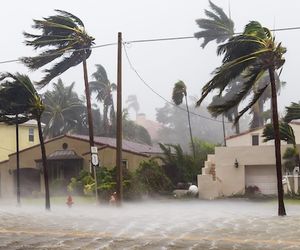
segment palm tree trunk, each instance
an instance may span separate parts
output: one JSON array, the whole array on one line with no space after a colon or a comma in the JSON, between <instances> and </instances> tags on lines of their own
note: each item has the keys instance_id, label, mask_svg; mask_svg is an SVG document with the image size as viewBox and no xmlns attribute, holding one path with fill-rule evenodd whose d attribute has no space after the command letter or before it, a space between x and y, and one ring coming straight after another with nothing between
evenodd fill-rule
<instances>
[{"instance_id":1,"label":"palm tree trunk","mask_svg":"<svg viewBox=\"0 0 300 250\"><path fill-rule=\"evenodd\" d=\"M224 117L224 113L222 116L222 124L223 134L224 146L226 147L227 146L226 143L226 135L225 126Z\"/></svg>"},{"instance_id":2,"label":"palm tree trunk","mask_svg":"<svg viewBox=\"0 0 300 250\"><path fill-rule=\"evenodd\" d=\"M83 63L84 81L85 86L85 90L87 107L88 120L89 132L89 139L90 147L94 146L94 137L93 124L92 113L91 102L89 86L88 81L87 67L86 60L86 53L84 50Z\"/></svg>"},{"instance_id":3,"label":"palm tree trunk","mask_svg":"<svg viewBox=\"0 0 300 250\"><path fill-rule=\"evenodd\" d=\"M240 134L240 124L238 120L235 125L236 134ZM234 117L237 117L238 115L238 106L234 108Z\"/></svg>"},{"instance_id":4,"label":"palm tree trunk","mask_svg":"<svg viewBox=\"0 0 300 250\"><path fill-rule=\"evenodd\" d=\"M20 205L20 168L19 151L19 129L18 118L18 114L16 114L16 156L17 172L17 200L17 204Z\"/></svg>"},{"instance_id":5,"label":"palm tree trunk","mask_svg":"<svg viewBox=\"0 0 300 250\"><path fill-rule=\"evenodd\" d=\"M49 186L48 173L48 169L47 162L46 153L43 136L41 124L41 118L39 115L36 120L37 120L38 125L38 129L40 144L42 156L43 170L44 177L45 191L45 204L46 210L50 210L50 201Z\"/></svg>"},{"instance_id":6,"label":"palm tree trunk","mask_svg":"<svg viewBox=\"0 0 300 250\"><path fill-rule=\"evenodd\" d=\"M108 129L108 106L104 104L103 117L104 132L105 136L109 136Z\"/></svg>"},{"instance_id":7,"label":"palm tree trunk","mask_svg":"<svg viewBox=\"0 0 300 250\"><path fill-rule=\"evenodd\" d=\"M278 215L281 216L287 215L286 214L283 197L284 195L283 191L282 178L281 154L280 136L279 131L278 111L277 108L277 96L275 79L274 74L275 70L273 65L269 69L269 73L271 85L271 93L272 109L273 127L274 131L275 147L276 168L277 178L278 200Z\"/></svg>"},{"instance_id":8,"label":"palm tree trunk","mask_svg":"<svg viewBox=\"0 0 300 250\"><path fill-rule=\"evenodd\" d=\"M185 95L186 106L187 110L188 118L189 129L191 142L193 153L194 161L196 156L195 153L195 148L193 139L191 126L190 117L189 109L187 100L187 96Z\"/></svg>"}]
</instances>

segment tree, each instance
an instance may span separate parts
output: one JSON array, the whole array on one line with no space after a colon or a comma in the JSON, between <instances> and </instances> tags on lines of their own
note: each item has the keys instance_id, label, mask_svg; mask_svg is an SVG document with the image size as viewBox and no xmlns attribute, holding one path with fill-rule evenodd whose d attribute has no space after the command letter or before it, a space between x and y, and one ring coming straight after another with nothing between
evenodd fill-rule
<instances>
[{"instance_id":1,"label":"tree","mask_svg":"<svg viewBox=\"0 0 300 250\"><path fill-rule=\"evenodd\" d=\"M195 160L195 148L193 140L192 130L191 126L190 115L187 98L187 94L186 87L185 83L182 81L177 81L179 82L175 83L172 94L172 99L175 104L178 105L182 104L183 100L183 97L185 97L185 101L187 113L188 119L189 129L190 137L192 148L193 156Z\"/></svg>"},{"instance_id":2,"label":"tree","mask_svg":"<svg viewBox=\"0 0 300 250\"><path fill-rule=\"evenodd\" d=\"M82 121L82 115L86 108L84 105L82 100L80 100L76 92L74 92L74 82L69 86L65 87L60 77L57 82L53 84L54 87L52 91L47 91L43 96L43 101L45 108L42 117L42 121L45 125L43 132L45 137L52 138L70 132L74 132L79 125Z\"/></svg>"},{"instance_id":3,"label":"tree","mask_svg":"<svg viewBox=\"0 0 300 250\"><path fill-rule=\"evenodd\" d=\"M298 166L299 166L300 160L300 158L296 143L296 139L292 128L287 122L281 121L279 125L280 139L287 142L288 144L292 144L294 148L287 148L287 149L284 154L283 158L286 159L292 160L287 162L286 161L285 165L293 165L290 167L294 168L296 164ZM263 132L264 142L271 141L269 140L274 140L275 136L274 130L272 124L267 124L264 129Z\"/></svg>"},{"instance_id":4,"label":"tree","mask_svg":"<svg viewBox=\"0 0 300 250\"><path fill-rule=\"evenodd\" d=\"M200 47L204 48L211 41L215 40L218 43L224 42L228 39L232 37L234 34L234 23L225 13L221 8L209 1L210 6L212 10L213 11L205 10L205 13L208 18L207 19L201 18L202 19L197 19L196 22L198 25L200 29L203 29L193 35L198 39L199 39L203 38L204 40Z\"/></svg>"},{"instance_id":5,"label":"tree","mask_svg":"<svg viewBox=\"0 0 300 250\"><path fill-rule=\"evenodd\" d=\"M250 109L262 95L268 86L271 85L272 103L272 114L275 137L275 151L278 194L278 214L281 216L286 215L283 198L282 174L281 163L280 141L277 102L277 94L274 74L276 70L281 68L285 61L282 55L287 51L280 43L276 43L274 38L271 33L267 28L261 26L258 22L253 21L247 24L243 33L232 37L225 43L218 47L218 55L224 54L221 66L217 68L212 79L202 88L202 95L196 105L200 105L207 95L218 88L220 96L230 81L246 71L244 86L242 90L234 96L234 98L222 105L218 105L216 112L221 114L240 103L252 88L253 93L253 97L243 110L241 110L235 120L237 121L240 117ZM254 93L253 87L267 70L270 78L270 83L261 88Z\"/></svg>"},{"instance_id":6,"label":"tree","mask_svg":"<svg viewBox=\"0 0 300 250\"><path fill-rule=\"evenodd\" d=\"M290 106L286 107L286 114L284 118L284 121L287 122L292 122L290 121L300 119L300 104L298 103L293 102Z\"/></svg>"},{"instance_id":7,"label":"tree","mask_svg":"<svg viewBox=\"0 0 300 250\"><path fill-rule=\"evenodd\" d=\"M94 38L87 34L83 22L78 17L68 12L56 9L57 15L50 16L41 20L34 20L33 28L42 31L42 33L37 35L24 32L25 39L25 44L32 47L36 50L44 49L38 56L32 57L24 57L20 59L24 64L32 70L36 70L45 66L54 61L61 60L49 68L44 70L45 76L37 84L40 86L45 86L54 78L60 75L72 67L82 63L84 76L85 90L87 106L89 130L89 134L90 146L94 146L94 140L92 115L87 71L86 60L91 54L91 47L94 43ZM65 56L65 53L69 53L69 56Z\"/></svg>"},{"instance_id":8,"label":"tree","mask_svg":"<svg viewBox=\"0 0 300 250\"><path fill-rule=\"evenodd\" d=\"M224 11L218 6L209 1L212 11L204 10L207 17L206 19L200 19L196 20L196 22L202 31L195 33L194 36L198 39L204 38L204 40L201 46L204 48L211 41L215 40L217 44L221 43L226 41L234 36L234 23L232 19L226 15ZM271 98L271 87L269 86L267 89L258 100L251 108L252 119L250 122L250 128L262 127L267 119L271 118L270 115L270 111L264 111L264 106L265 102ZM208 106L210 112L215 118L217 113L214 105L219 102L226 101L238 92L242 86L243 82L241 76L231 80L229 87L228 85L230 94L223 96L218 95L218 98ZM264 74L262 78L256 82L258 83L252 87L254 92L262 88L266 85L270 85L269 83L269 79L268 74ZM232 118L237 116L238 110L238 106L235 106L234 108L223 114L227 117L229 121L232 121ZM280 89L283 84L284 83L279 81L279 77L275 72L277 91L280 92ZM236 122L235 125L236 129L236 133L239 134L239 122Z\"/></svg>"},{"instance_id":9,"label":"tree","mask_svg":"<svg viewBox=\"0 0 300 250\"><path fill-rule=\"evenodd\" d=\"M96 93L96 98L98 101L103 103L103 113L104 131L104 135L109 136L110 136L114 133L115 129L114 127L116 123L115 118L115 114L113 98L112 93L117 90L117 86L115 83L111 83L108 78L107 75L105 68L102 65L98 64L96 66L97 70L94 72L92 76L95 80L96 81L93 81L89 82L90 88L91 93ZM108 116L109 113L109 118Z\"/></svg>"},{"instance_id":10,"label":"tree","mask_svg":"<svg viewBox=\"0 0 300 250\"><path fill-rule=\"evenodd\" d=\"M132 108L135 112L136 113L136 117L137 117L140 107L138 102L137 97L136 95L129 95L126 101L127 105L128 105L127 108L128 110Z\"/></svg>"},{"instance_id":11,"label":"tree","mask_svg":"<svg viewBox=\"0 0 300 250\"><path fill-rule=\"evenodd\" d=\"M46 154L41 123L41 116L44 110L44 107L41 99L28 76L17 73L15 74L6 73L1 76L0 81L2 81L2 85L3 89L1 89L2 93L7 99L7 103L11 108L18 107L24 116L32 119L36 119L38 126L39 137L42 157L43 169L45 188L45 205L47 210L50 210L50 197L49 193L48 172Z\"/></svg>"}]
</instances>

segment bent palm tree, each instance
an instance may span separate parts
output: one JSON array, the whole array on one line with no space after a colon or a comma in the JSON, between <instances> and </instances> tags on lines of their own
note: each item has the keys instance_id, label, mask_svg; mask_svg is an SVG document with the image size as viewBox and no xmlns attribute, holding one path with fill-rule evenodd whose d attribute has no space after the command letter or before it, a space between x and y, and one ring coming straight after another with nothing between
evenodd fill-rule
<instances>
[{"instance_id":1,"label":"bent palm tree","mask_svg":"<svg viewBox=\"0 0 300 250\"><path fill-rule=\"evenodd\" d=\"M104 129L104 133L107 137L108 136L112 134L112 131L109 131L109 120L108 116L109 110L110 108L110 115L111 121L110 121L112 125L115 125L115 113L112 92L116 91L117 87L115 83L111 83L108 78L107 75L105 68L101 65L99 64L95 66L97 68L96 72L94 72L92 76L95 80L96 81L93 81L89 82L90 90L91 92L95 92L96 94L96 98L99 102L103 102L103 115Z\"/></svg>"},{"instance_id":2,"label":"bent palm tree","mask_svg":"<svg viewBox=\"0 0 300 250\"><path fill-rule=\"evenodd\" d=\"M69 86L65 87L60 77L57 83L54 83L54 89L51 91L47 91L43 96L43 101L45 108L42 117L42 121L45 125L43 133L46 137L51 138L67 133L71 131L75 131L76 129L82 121L82 115L85 111L86 107L84 106L83 101L79 99L78 95L74 91L74 82Z\"/></svg>"},{"instance_id":3,"label":"bent palm tree","mask_svg":"<svg viewBox=\"0 0 300 250\"><path fill-rule=\"evenodd\" d=\"M24 35L27 40L25 41L26 45L31 46L36 50L45 49L38 56L32 57L24 57L20 59L26 66L33 70L39 69L54 61L60 60L50 68L43 71L46 73L41 81L37 82L38 85L43 86L47 85L52 79L62 74L70 68L83 62L83 67L86 99L88 115L90 147L94 145L94 138L90 96L87 71L86 60L91 54L91 47L94 43L94 38L87 34L83 23L79 18L68 12L56 9L57 15L50 16L41 20L34 20L33 28L42 31L42 33L37 35L24 32ZM64 55L69 52L69 57Z\"/></svg>"},{"instance_id":4,"label":"bent palm tree","mask_svg":"<svg viewBox=\"0 0 300 250\"><path fill-rule=\"evenodd\" d=\"M41 99L28 76L17 73L15 74L6 73L0 77L0 81L3 81L2 86L1 92L6 96L8 103L11 108L18 108L21 113L26 117L37 120L39 136L42 158L45 189L45 205L47 210L51 209L50 208L50 197L49 193L48 172L47 164L46 153L43 136L41 122L41 116L44 110L44 107Z\"/></svg>"},{"instance_id":5,"label":"bent palm tree","mask_svg":"<svg viewBox=\"0 0 300 250\"><path fill-rule=\"evenodd\" d=\"M237 105L242 101L249 91L253 91L253 97L243 110L241 110L235 120L236 121L254 105L264 92L269 85L271 85L272 103L272 110L273 124L275 136L275 151L278 193L278 215L286 215L283 198L282 176L281 161L280 143L276 87L274 74L276 70L281 68L285 61L282 56L287 50L276 42L270 31L266 28L261 26L259 22L251 21L245 28L244 32L240 35L234 36L227 42L218 47L218 55L225 54L222 60L223 64L215 70L214 76L202 89L202 95L196 105L200 105L207 95L214 90L218 88L220 96L231 80L246 72L244 86L241 91L236 94L234 98L222 105L216 106L216 112L221 114ZM269 74L270 82L263 86L258 90L254 92L253 87L267 70Z\"/></svg>"},{"instance_id":6,"label":"bent palm tree","mask_svg":"<svg viewBox=\"0 0 300 250\"><path fill-rule=\"evenodd\" d=\"M234 34L234 23L225 13L221 8L209 1L210 6L212 10L213 11L205 10L205 13L208 18L207 19L201 18L203 19L197 19L196 22L201 30L201 31L195 33L194 36L198 39L199 39L203 38L204 40L200 47L204 48L210 41L216 40L217 43L225 42L227 39L231 38Z\"/></svg>"},{"instance_id":7,"label":"bent palm tree","mask_svg":"<svg viewBox=\"0 0 300 250\"><path fill-rule=\"evenodd\" d=\"M137 97L136 95L129 95L126 101L127 105L128 104L127 108L128 110L132 108L135 112L136 113L136 117L137 117L140 107L140 106L138 102Z\"/></svg>"},{"instance_id":8,"label":"bent palm tree","mask_svg":"<svg viewBox=\"0 0 300 250\"><path fill-rule=\"evenodd\" d=\"M190 119L189 106L188 108L187 95L186 86L183 81L177 81L179 82L175 83L172 94L172 99L175 104L178 105L182 104L183 98L184 96L187 112L188 118L189 130L191 142L193 154L194 160L195 158L195 148L193 140L191 124Z\"/></svg>"}]
</instances>

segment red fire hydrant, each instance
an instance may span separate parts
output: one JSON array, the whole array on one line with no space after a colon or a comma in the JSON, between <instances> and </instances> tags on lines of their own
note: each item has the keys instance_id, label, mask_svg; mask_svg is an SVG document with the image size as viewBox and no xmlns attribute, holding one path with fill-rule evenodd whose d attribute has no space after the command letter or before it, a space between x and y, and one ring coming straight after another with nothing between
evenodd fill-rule
<instances>
[{"instance_id":1,"label":"red fire hydrant","mask_svg":"<svg viewBox=\"0 0 300 250\"><path fill-rule=\"evenodd\" d=\"M67 202L66 203L69 208L71 208L73 204L74 203L71 195L69 195L67 199Z\"/></svg>"}]
</instances>

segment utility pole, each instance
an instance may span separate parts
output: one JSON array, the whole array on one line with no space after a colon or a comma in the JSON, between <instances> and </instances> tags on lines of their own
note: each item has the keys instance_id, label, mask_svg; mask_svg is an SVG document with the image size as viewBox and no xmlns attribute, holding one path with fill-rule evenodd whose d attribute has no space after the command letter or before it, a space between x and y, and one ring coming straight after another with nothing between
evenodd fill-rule
<instances>
[{"instance_id":1,"label":"utility pole","mask_svg":"<svg viewBox=\"0 0 300 250\"><path fill-rule=\"evenodd\" d=\"M122 202L123 198L123 193L122 178L123 180L122 171L122 118L122 33L118 31L118 40L117 61L117 124L116 128L117 132L116 139L116 145L117 149L116 154L116 163L117 177L116 175L117 181L116 189L117 197L117 205L120 206Z\"/></svg>"},{"instance_id":2,"label":"utility pole","mask_svg":"<svg viewBox=\"0 0 300 250\"><path fill-rule=\"evenodd\" d=\"M224 145L226 148L226 137L225 126L224 115L222 115L222 123L223 133Z\"/></svg>"},{"instance_id":3,"label":"utility pole","mask_svg":"<svg viewBox=\"0 0 300 250\"><path fill-rule=\"evenodd\" d=\"M19 123L18 114L16 114L16 146L16 152L17 152L16 156L17 170L16 174L17 180L17 204L19 207L21 203L20 202L20 168L19 151Z\"/></svg>"}]
</instances>

